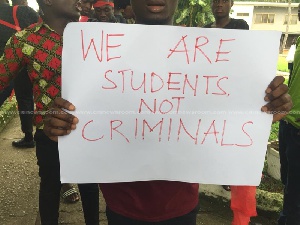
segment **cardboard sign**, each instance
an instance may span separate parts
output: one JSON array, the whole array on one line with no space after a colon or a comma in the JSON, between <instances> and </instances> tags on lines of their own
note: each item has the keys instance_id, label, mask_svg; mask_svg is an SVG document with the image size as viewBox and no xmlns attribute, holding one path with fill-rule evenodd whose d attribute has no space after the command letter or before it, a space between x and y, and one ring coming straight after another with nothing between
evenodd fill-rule
<instances>
[{"instance_id":1,"label":"cardboard sign","mask_svg":"<svg viewBox=\"0 0 300 225\"><path fill-rule=\"evenodd\" d=\"M76 106L74 114L80 119L77 129L67 136L59 139L59 148L61 167L61 181L69 183L101 183L158 180L162 180L222 184L259 185L265 156L272 117L259 111L264 104L264 94L268 85L275 76L280 33L275 31L256 31L190 28L170 26L155 26L100 23L70 23L65 30L64 39L62 77L62 96Z\"/></svg>"}]
</instances>

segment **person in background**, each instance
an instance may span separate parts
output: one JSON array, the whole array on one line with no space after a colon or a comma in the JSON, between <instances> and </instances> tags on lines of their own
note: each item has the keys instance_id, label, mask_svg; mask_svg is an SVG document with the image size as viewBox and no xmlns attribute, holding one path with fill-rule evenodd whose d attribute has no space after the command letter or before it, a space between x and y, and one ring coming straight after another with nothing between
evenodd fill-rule
<instances>
[{"instance_id":1,"label":"person in background","mask_svg":"<svg viewBox=\"0 0 300 225\"><path fill-rule=\"evenodd\" d=\"M15 89L16 97L18 105L18 110L21 123L22 132L25 134L25 137L18 141L13 141L12 144L14 147L21 148L33 148L35 144L32 133L33 129L32 123L33 105L32 90L32 86L29 80L28 76L22 76L27 73L25 68L19 74L13 82L1 93L0 98L0 107L8 97L12 94L12 90ZM28 7L27 6L27 1L12 1L14 7L7 7L8 5L1 6L1 10L4 10L0 14L1 23L0 40L1 44L0 49L0 55L2 55L5 44L9 37L17 31L26 27L33 23L37 22L38 16L35 11ZM15 9L16 12L15 17L10 9ZM18 5L22 5L27 7L19 7L22 9L19 9Z\"/></svg>"},{"instance_id":2,"label":"person in background","mask_svg":"<svg viewBox=\"0 0 300 225\"><path fill-rule=\"evenodd\" d=\"M279 151L281 167L280 171L281 173L281 180L284 185L283 209L278 220L278 225L300 225L300 154L300 40L298 37L296 44L296 49L294 57L292 75L289 82L289 93L292 99L294 105L291 111L284 119L280 121L279 130ZM298 19L300 22L300 3L298 6Z\"/></svg>"},{"instance_id":3,"label":"person in background","mask_svg":"<svg viewBox=\"0 0 300 225\"><path fill-rule=\"evenodd\" d=\"M0 0L0 28L1 26L0 33L0 53L2 56L4 48L4 47L7 41L10 37L12 34L21 29L22 28L17 27L16 24L12 24L11 23L15 23L13 16L13 11L11 10L11 14L9 11L10 11L9 9L12 9L9 5L9 1L7 0ZM11 94L13 90L13 82L11 82L9 86L2 91L0 93L0 108L6 100ZM7 18L13 22L9 23L10 25L7 26L8 21L6 21L5 17L9 17ZM29 23L27 26L30 25Z\"/></svg>"},{"instance_id":4,"label":"person in background","mask_svg":"<svg viewBox=\"0 0 300 225\"><path fill-rule=\"evenodd\" d=\"M32 85L30 80L28 76L26 68L25 67L13 81L13 85L15 93L18 106L18 110L21 123L21 129L24 134L24 138L17 141L12 141L12 145L17 148L31 148L35 147L35 143L33 139L33 117L34 105L33 98ZM12 6L28 6L27 0L12 0Z\"/></svg>"},{"instance_id":5,"label":"person in background","mask_svg":"<svg viewBox=\"0 0 300 225\"><path fill-rule=\"evenodd\" d=\"M81 10L80 14L81 14L79 21L80 22L87 22L89 18L93 18L94 17L92 9L93 4L96 3L97 0L81 0L80 3Z\"/></svg>"},{"instance_id":6,"label":"person in background","mask_svg":"<svg viewBox=\"0 0 300 225\"><path fill-rule=\"evenodd\" d=\"M95 18L87 20L89 21L87 22L107 22L116 23L118 22L116 18L114 16L114 4L112 1L108 0L98 0L97 2L93 4L93 6L95 14Z\"/></svg>"},{"instance_id":7,"label":"person in background","mask_svg":"<svg viewBox=\"0 0 300 225\"><path fill-rule=\"evenodd\" d=\"M16 98L18 106L18 110L21 123L21 129L24 134L24 138L20 140L11 142L13 146L19 148L35 148L35 143L33 139L33 127L32 122L34 106L33 101L32 86L27 73L26 69L23 69L10 84L0 95L0 107L4 102L11 94L13 89L15 89ZM32 24L37 22L39 17L37 13L31 8L27 6L27 1L21 0L18 1L12 0L13 6L9 6L8 1L0 1L0 55L2 55L4 51L4 47L6 43L12 35L18 31L27 27Z\"/></svg>"},{"instance_id":8,"label":"person in background","mask_svg":"<svg viewBox=\"0 0 300 225\"><path fill-rule=\"evenodd\" d=\"M211 9L215 19L216 20L212 23L208 24L203 27L208 28L214 28L235 29L242 29L249 30L249 26L246 21L242 19L238 19L230 18L229 14L230 14L231 7L233 6L233 0L212 0L211 3Z\"/></svg>"},{"instance_id":9,"label":"person in background","mask_svg":"<svg viewBox=\"0 0 300 225\"><path fill-rule=\"evenodd\" d=\"M232 225L248 225L250 221L250 218L257 215L256 208L256 186L236 186L222 185L223 189L227 191L231 191L231 208L233 212L234 216L233 220ZM211 28L234 29L249 30L249 26L246 21L242 19L238 19L230 18L230 12L233 5L233 0L212 0L211 5L211 10L214 16L215 22L208 24L203 27L207 28Z\"/></svg>"},{"instance_id":10,"label":"person in background","mask_svg":"<svg viewBox=\"0 0 300 225\"><path fill-rule=\"evenodd\" d=\"M33 139L33 116L34 106L33 99L32 84L28 76L26 68L22 69L8 88L4 89L4 93L8 91L8 95L6 94L0 95L0 107L6 99L10 94L10 93L14 87L17 102L18 106L18 110L21 123L21 127L22 131L25 135L25 137L17 141L13 141L12 145L17 148L31 148L35 147L35 143ZM31 8L27 7L28 3L26 0L12 0L12 4L16 9L16 21L14 21L13 15L9 18L10 9L13 7L7 7L6 3L1 9L5 11L8 17L6 22L12 23L18 21L21 30L32 24L38 22L39 17L35 11ZM75 188L70 184L64 184L62 187L61 195L66 203L73 203L79 201L79 196ZM3 27L0 31L0 55L3 55L3 50L7 40L17 31L13 29L7 29L7 27ZM5 16L0 13L0 19Z\"/></svg>"},{"instance_id":11,"label":"person in background","mask_svg":"<svg viewBox=\"0 0 300 225\"><path fill-rule=\"evenodd\" d=\"M290 86L290 84L293 68L294 54L295 56L296 46L297 38L293 38L291 47L290 48L287 55L286 60L288 62L289 76L288 86Z\"/></svg>"},{"instance_id":12,"label":"person in background","mask_svg":"<svg viewBox=\"0 0 300 225\"><path fill-rule=\"evenodd\" d=\"M135 15L132 9L131 3L130 0L124 0L123 3L123 17L127 20L125 21L129 24L134 24L135 22Z\"/></svg>"},{"instance_id":13,"label":"person in background","mask_svg":"<svg viewBox=\"0 0 300 225\"><path fill-rule=\"evenodd\" d=\"M126 19L124 18L122 12L123 14L124 9L122 7L122 3L125 1L121 0L114 0L114 16L118 22L119 23L127 23Z\"/></svg>"},{"instance_id":14,"label":"person in background","mask_svg":"<svg viewBox=\"0 0 300 225\"><path fill-rule=\"evenodd\" d=\"M41 223L43 225L58 225L59 208L61 184L60 179L60 167L57 143L50 140L43 132L43 117L55 98L61 94L61 76L62 38L63 32L67 24L72 21L78 21L80 8L77 0L38 0L38 3L43 13L43 20L19 32L12 36L5 46L2 57L0 59L0 90L9 85L9 82L15 78L20 70L27 67L29 77L33 85L34 98L36 105L36 113L34 116L34 122L36 126L35 140L36 142L36 153L39 169L39 175L41 179L39 195L39 208ZM97 184L79 184L78 186L80 191L85 221L87 225L99 225L99 189Z\"/></svg>"},{"instance_id":15,"label":"person in background","mask_svg":"<svg viewBox=\"0 0 300 225\"><path fill-rule=\"evenodd\" d=\"M198 209L198 199L199 183L191 183L168 181L145 181L143 182L109 183L99 184L107 204L106 213L109 225L131 225L135 224L142 225L195 225ZM138 24L159 25L172 25L175 12L178 4L178 0L163 0L159 1L139 0L131 0L132 7L136 16L136 21ZM45 124L44 129L45 134L53 141L57 141L57 136L67 135L75 129L79 119L67 112L62 113L64 109L71 111L75 111L75 106L71 103L61 98L56 98L52 109L48 113L44 121ZM283 83L285 78L281 77L276 77L267 88L265 99L268 103L260 109L265 112L284 111L289 111L292 106L291 100L287 93L287 87ZM278 120L284 116L283 114L275 114L273 120ZM237 212L235 217L240 218Z\"/></svg>"}]
</instances>

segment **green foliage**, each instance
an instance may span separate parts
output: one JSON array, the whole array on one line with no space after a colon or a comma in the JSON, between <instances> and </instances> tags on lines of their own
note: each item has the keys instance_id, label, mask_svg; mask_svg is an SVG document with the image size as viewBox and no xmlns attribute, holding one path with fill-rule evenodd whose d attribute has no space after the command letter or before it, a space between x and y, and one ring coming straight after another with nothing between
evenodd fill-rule
<instances>
[{"instance_id":1,"label":"green foliage","mask_svg":"<svg viewBox=\"0 0 300 225\"><path fill-rule=\"evenodd\" d=\"M239 0L239 1L254 2L271 2L282 3L286 3L289 1L287 0ZM299 3L300 1L300 0L293 0L290 2L295 3Z\"/></svg>"},{"instance_id":2,"label":"green foliage","mask_svg":"<svg viewBox=\"0 0 300 225\"><path fill-rule=\"evenodd\" d=\"M210 1L208 0L179 0L179 3L178 8L175 14L175 24L178 25L186 26L191 27L201 27L208 23L209 23L215 20L211 12L210 5Z\"/></svg>"},{"instance_id":3,"label":"green foliage","mask_svg":"<svg viewBox=\"0 0 300 225\"><path fill-rule=\"evenodd\" d=\"M4 128L9 121L16 115L17 106L15 97L10 101L6 100L2 106L0 108L0 131Z\"/></svg>"},{"instance_id":4,"label":"green foliage","mask_svg":"<svg viewBox=\"0 0 300 225\"><path fill-rule=\"evenodd\" d=\"M212 14L210 6L211 0L179 0L178 8L175 14L175 24L178 25L192 27L202 27L206 24L213 22L214 20L213 14ZM285 0L252 0L252 2L282 2L286 3L289 1ZM292 3L299 3L300 1L300 0L292 0ZM242 1L250 1L248 0L239 0Z\"/></svg>"},{"instance_id":5,"label":"green foliage","mask_svg":"<svg viewBox=\"0 0 300 225\"><path fill-rule=\"evenodd\" d=\"M175 24L178 25L192 27L202 27L206 24L213 22L214 20L213 14L212 14L210 6L210 0L179 0L179 3L178 8L175 15ZM279 2L286 3L289 1L287 0L239 0L241 1L262 2ZM292 0L292 3L299 3L300 1L300 0Z\"/></svg>"},{"instance_id":6,"label":"green foliage","mask_svg":"<svg viewBox=\"0 0 300 225\"><path fill-rule=\"evenodd\" d=\"M269 138L269 142L276 141L278 138L279 126L279 122L276 122L272 124L271 130Z\"/></svg>"},{"instance_id":7,"label":"green foliage","mask_svg":"<svg viewBox=\"0 0 300 225\"><path fill-rule=\"evenodd\" d=\"M263 175L264 174L265 174L269 173L267 172L268 168L268 164L266 159L264 162L263 172L262 170Z\"/></svg>"},{"instance_id":8,"label":"green foliage","mask_svg":"<svg viewBox=\"0 0 300 225\"><path fill-rule=\"evenodd\" d=\"M281 181L275 179L265 173L264 174L260 184L258 188L261 190L262 190L274 193L283 193L284 186L283 185L281 182Z\"/></svg>"},{"instance_id":9,"label":"green foliage","mask_svg":"<svg viewBox=\"0 0 300 225\"><path fill-rule=\"evenodd\" d=\"M277 70L280 71L285 72L289 72L288 68L288 64L285 57L283 56L279 56L277 64Z\"/></svg>"}]
</instances>

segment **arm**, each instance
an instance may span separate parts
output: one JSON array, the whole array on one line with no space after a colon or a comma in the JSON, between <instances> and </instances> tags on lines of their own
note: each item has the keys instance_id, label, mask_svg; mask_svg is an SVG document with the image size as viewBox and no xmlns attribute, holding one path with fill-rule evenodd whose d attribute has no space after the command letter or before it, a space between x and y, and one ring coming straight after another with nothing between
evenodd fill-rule
<instances>
[{"instance_id":1,"label":"arm","mask_svg":"<svg viewBox=\"0 0 300 225\"><path fill-rule=\"evenodd\" d=\"M2 90L9 85L10 82L24 66L25 65L23 52L22 51L22 45L15 35L10 38L5 47L4 50L2 57L0 59L0 91Z\"/></svg>"}]
</instances>

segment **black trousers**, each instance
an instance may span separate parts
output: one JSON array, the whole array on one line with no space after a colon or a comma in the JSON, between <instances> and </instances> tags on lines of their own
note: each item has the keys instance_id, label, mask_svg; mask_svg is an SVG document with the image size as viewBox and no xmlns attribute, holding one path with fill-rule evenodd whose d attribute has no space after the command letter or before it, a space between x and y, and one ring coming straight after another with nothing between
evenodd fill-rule
<instances>
[{"instance_id":1,"label":"black trousers","mask_svg":"<svg viewBox=\"0 0 300 225\"><path fill-rule=\"evenodd\" d=\"M296 128L291 124L284 121L280 121L279 134L279 148L281 168L281 179L283 184L285 185L284 192L283 210L278 221L278 225L300 225L300 130Z\"/></svg>"},{"instance_id":2,"label":"black trousers","mask_svg":"<svg viewBox=\"0 0 300 225\"><path fill-rule=\"evenodd\" d=\"M33 120L34 103L33 98L33 87L31 82L28 76L26 68L22 70L21 70L14 80L14 87L16 98L18 105L19 116L20 118L21 124L21 128L23 133L32 133L33 131L33 124L32 126Z\"/></svg>"},{"instance_id":3,"label":"black trousers","mask_svg":"<svg viewBox=\"0 0 300 225\"><path fill-rule=\"evenodd\" d=\"M108 225L196 225L197 214L199 210L199 205L190 212L189 213L182 216L163 221L157 222L148 222L135 220L121 215L114 212L107 207L106 210L106 214L108 222ZM156 200L159 201L159 199Z\"/></svg>"},{"instance_id":4,"label":"black trousers","mask_svg":"<svg viewBox=\"0 0 300 225\"><path fill-rule=\"evenodd\" d=\"M26 68L25 68L20 71L16 77L13 82L0 93L0 106L3 106L2 105L6 99L10 96L13 89L15 90L15 93L18 106L19 115L21 123L21 128L23 133L32 133L33 131L33 124L32 126L33 120L34 103L33 98L33 87L28 75Z\"/></svg>"},{"instance_id":5,"label":"black trousers","mask_svg":"<svg viewBox=\"0 0 300 225\"><path fill-rule=\"evenodd\" d=\"M39 167L40 184L39 197L39 206L41 221L41 225L58 225L59 210L60 194L61 185L60 178L60 168L58 148L58 144L47 137L42 130L37 129L35 134L36 148L37 163ZM81 197L83 210L86 224L89 225L99 225L99 191L98 184L80 184L78 185Z\"/></svg>"}]
</instances>

